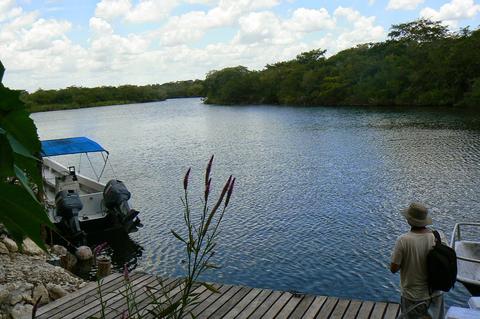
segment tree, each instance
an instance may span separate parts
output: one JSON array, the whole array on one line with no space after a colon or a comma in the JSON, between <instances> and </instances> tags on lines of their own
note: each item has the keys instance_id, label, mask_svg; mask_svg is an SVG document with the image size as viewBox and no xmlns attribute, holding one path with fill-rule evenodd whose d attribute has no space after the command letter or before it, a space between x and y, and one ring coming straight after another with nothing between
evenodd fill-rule
<instances>
[{"instance_id":1,"label":"tree","mask_svg":"<svg viewBox=\"0 0 480 319\"><path fill-rule=\"evenodd\" d=\"M398 41L411 41L419 43L425 42L429 42L440 39L445 38L449 35L448 29L446 26L442 25L441 21L431 21L431 20L422 18L411 22L394 25L392 25L391 30L388 35L391 40Z\"/></svg>"},{"instance_id":2,"label":"tree","mask_svg":"<svg viewBox=\"0 0 480 319\"><path fill-rule=\"evenodd\" d=\"M41 247L44 247L41 235L41 225L47 225L52 226L42 205L36 196L42 192L42 180L40 170L41 160L39 156L41 148L36 128L25 109L24 103L20 101L20 91L11 90L3 86L1 82L5 69L0 61L0 223L3 223L11 235L19 242L27 235Z\"/></svg>"},{"instance_id":3,"label":"tree","mask_svg":"<svg viewBox=\"0 0 480 319\"><path fill-rule=\"evenodd\" d=\"M296 61L299 63L303 64L314 63L318 61L326 59L325 58L325 56L326 50L316 49L306 52L304 52L296 56Z\"/></svg>"}]
</instances>

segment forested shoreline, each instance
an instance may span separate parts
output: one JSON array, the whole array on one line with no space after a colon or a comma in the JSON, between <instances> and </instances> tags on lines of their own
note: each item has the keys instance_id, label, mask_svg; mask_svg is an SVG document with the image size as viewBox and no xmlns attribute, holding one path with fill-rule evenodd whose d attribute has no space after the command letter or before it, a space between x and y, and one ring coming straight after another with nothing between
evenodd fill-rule
<instances>
[{"instance_id":1,"label":"forested shoreline","mask_svg":"<svg viewBox=\"0 0 480 319\"><path fill-rule=\"evenodd\" d=\"M422 19L392 26L385 42L363 44L340 52L327 58L325 50L319 49L299 54L295 59L268 65L263 70L255 71L239 66L210 71L204 80L191 80L141 86L125 85L117 87L107 86L93 88L73 87L57 90L39 90L33 93L23 92L22 97L29 111L33 112L106 105L150 102L181 97L205 97L204 102L208 104L266 104L312 106L442 106L475 107L480 106L480 29L471 30L467 27L453 33L440 22Z\"/></svg>"},{"instance_id":2,"label":"forested shoreline","mask_svg":"<svg viewBox=\"0 0 480 319\"><path fill-rule=\"evenodd\" d=\"M375 106L480 106L480 29L472 31L466 28L454 33L438 22L421 19L411 22L392 26L389 39L383 42L365 44L342 51L328 58L325 57L325 51L320 49L300 54L294 60L267 65L262 71L251 71L241 66L210 72L204 82L206 96L205 103L214 104L261 104Z\"/></svg>"},{"instance_id":3,"label":"forested shoreline","mask_svg":"<svg viewBox=\"0 0 480 319\"><path fill-rule=\"evenodd\" d=\"M89 107L100 106L161 101L169 98L186 97L196 97L203 96L203 81L199 80L189 80L142 86L130 85L125 85L116 87L110 86L94 87L96 88L75 87L75 86L57 90L44 90L40 89L33 93L23 92L22 96L27 108L31 112L36 112Z\"/></svg>"}]
</instances>

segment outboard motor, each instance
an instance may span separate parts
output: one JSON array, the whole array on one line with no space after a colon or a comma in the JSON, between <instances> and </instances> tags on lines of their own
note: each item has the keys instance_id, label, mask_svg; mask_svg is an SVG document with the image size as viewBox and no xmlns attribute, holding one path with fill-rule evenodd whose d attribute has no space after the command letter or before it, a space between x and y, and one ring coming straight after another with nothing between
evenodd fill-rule
<instances>
[{"instance_id":1,"label":"outboard motor","mask_svg":"<svg viewBox=\"0 0 480 319\"><path fill-rule=\"evenodd\" d=\"M104 201L105 205L110 212L114 217L123 227L127 233L134 232L138 230L138 228L143 226L137 216L139 212L135 210L130 208L128 201L131 196L131 194L126 187L122 181L117 180L113 179L108 182L105 188L103 193Z\"/></svg>"},{"instance_id":2,"label":"outboard motor","mask_svg":"<svg viewBox=\"0 0 480 319\"><path fill-rule=\"evenodd\" d=\"M62 190L57 193L55 197L56 208L58 216L63 217L60 223L60 227L64 228L66 233L72 237L76 244L84 245L85 236L84 232L81 230L78 218L78 213L84 207L79 197L78 193L73 190Z\"/></svg>"}]
</instances>

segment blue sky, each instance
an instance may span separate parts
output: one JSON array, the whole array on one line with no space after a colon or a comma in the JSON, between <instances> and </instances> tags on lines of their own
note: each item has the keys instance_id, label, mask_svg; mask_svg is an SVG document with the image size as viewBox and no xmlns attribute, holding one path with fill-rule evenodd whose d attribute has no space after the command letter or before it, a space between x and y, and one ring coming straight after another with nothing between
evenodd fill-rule
<instances>
[{"instance_id":1,"label":"blue sky","mask_svg":"<svg viewBox=\"0 0 480 319\"><path fill-rule=\"evenodd\" d=\"M326 49L329 55L361 43L382 41L386 38L391 25L426 17L442 21L453 30L469 25L473 28L480 26L480 5L477 0L329 0L91 0L0 0L0 59L7 69L3 83L9 87L29 90L83 86L162 83L170 81L203 78L208 71L229 66L244 65L252 69L261 69L264 65L293 58L299 53L316 48Z\"/></svg>"}]
</instances>

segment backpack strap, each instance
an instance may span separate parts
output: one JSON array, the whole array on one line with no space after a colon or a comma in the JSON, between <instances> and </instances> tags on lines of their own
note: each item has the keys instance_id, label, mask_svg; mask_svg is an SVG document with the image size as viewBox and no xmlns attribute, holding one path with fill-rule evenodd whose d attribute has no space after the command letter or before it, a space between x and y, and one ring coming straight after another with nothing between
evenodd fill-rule
<instances>
[{"instance_id":1,"label":"backpack strap","mask_svg":"<svg viewBox=\"0 0 480 319\"><path fill-rule=\"evenodd\" d=\"M435 237L436 244L441 244L441 238L439 233L437 232L439 231L433 230L433 234Z\"/></svg>"}]
</instances>

